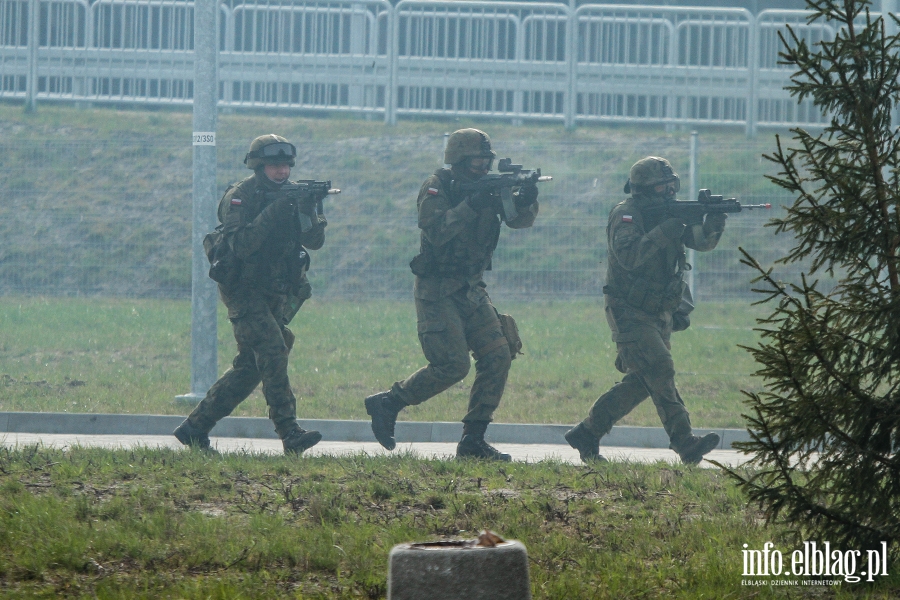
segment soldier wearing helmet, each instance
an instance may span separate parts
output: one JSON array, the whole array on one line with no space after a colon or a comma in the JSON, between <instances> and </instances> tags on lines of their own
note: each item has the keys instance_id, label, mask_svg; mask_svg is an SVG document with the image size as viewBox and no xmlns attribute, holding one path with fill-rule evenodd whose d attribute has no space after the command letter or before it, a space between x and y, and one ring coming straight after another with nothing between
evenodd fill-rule
<instances>
[{"instance_id":1,"label":"soldier wearing helmet","mask_svg":"<svg viewBox=\"0 0 900 600\"><path fill-rule=\"evenodd\" d=\"M457 448L457 456L509 461L510 456L497 450L485 441L484 434L502 396L513 356L499 316L486 291L482 273L491 268L491 259L499 238L502 213L500 199L489 194L462 195L455 187L456 182L478 180L489 172L496 156L487 133L471 128L456 131L448 138L444 159L450 169L439 169L423 183L417 199L419 227L421 231L420 252L409 265L416 276L414 291L420 344L429 364L402 381L395 382L390 390L369 396L365 403L376 439L388 450L395 448L394 431L397 415L405 406L420 404L462 380L470 370L470 351L474 357L476 376L471 390L468 411L463 418L464 430ZM538 212L537 187L533 185L512 191L518 215L505 223L512 228L526 228L533 224Z\"/></svg>"},{"instance_id":2,"label":"soldier wearing helmet","mask_svg":"<svg viewBox=\"0 0 900 600\"><path fill-rule=\"evenodd\" d=\"M603 289L606 303L605 312L617 350L616 368L624 374L622 381L598 398L590 410L587 418L565 434L568 443L579 451L582 461L604 461L599 452L599 440L622 418L649 396L652 400L670 440L670 446L686 464L698 464L706 453L718 446L719 436L713 432L702 437L693 435L689 414L675 384L675 372L670 343L670 333L687 328L686 312L683 322L679 322L679 306L689 300L682 274L691 267L686 262L685 247L705 252L715 248L724 230L725 214L709 214L703 223L685 223L682 219L669 217L658 206L673 200L680 187L679 179L667 159L651 156L640 160L633 165L624 191L632 196L612 209L607 223L608 259L607 281Z\"/></svg>"},{"instance_id":3,"label":"soldier wearing helmet","mask_svg":"<svg viewBox=\"0 0 900 600\"><path fill-rule=\"evenodd\" d=\"M287 182L296 157L296 147L281 136L268 134L254 138L243 161L254 174L229 187L219 204L221 246L230 267L225 275L217 278L220 295L227 308L239 351L230 368L211 388L202 401L173 434L181 443L206 449L210 447L209 432L218 421L231 413L261 382L269 414L286 454L298 454L316 444L322 437L317 431L304 431L296 422L296 400L288 380L287 362L295 337L287 325L305 300L312 295L306 275L310 262L308 250L319 250L324 244L326 219L315 213L313 200L309 204L271 194ZM299 223L298 210L310 217L313 227L303 233Z\"/></svg>"}]
</instances>

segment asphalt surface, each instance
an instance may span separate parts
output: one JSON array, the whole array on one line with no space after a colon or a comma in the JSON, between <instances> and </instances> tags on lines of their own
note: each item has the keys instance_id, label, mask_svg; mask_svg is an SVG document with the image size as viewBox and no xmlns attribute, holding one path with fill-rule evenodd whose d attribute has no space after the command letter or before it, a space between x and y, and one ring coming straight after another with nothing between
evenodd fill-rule
<instances>
[{"instance_id":1,"label":"asphalt surface","mask_svg":"<svg viewBox=\"0 0 900 600\"><path fill-rule=\"evenodd\" d=\"M171 435L113 435L0 432L0 446L14 448L38 444L48 447L64 449L74 447L100 447L114 449L126 449L138 447L163 448L182 448L181 444ZM544 460L553 460L574 464L580 464L578 452L563 444L533 444L493 443L498 449L511 455L516 462L538 462ZM600 446L601 455L612 461L650 463L661 461L672 463L678 462L678 457L673 451L663 448L645 448L618 446ZM211 437L212 444L220 452L247 452L267 455L283 453L280 440L239 437ZM370 455L391 454L375 442L359 441L323 441L305 453L312 456L340 455L364 453ZM425 458L438 458L449 459L455 457L456 443L415 442L411 443L399 443L393 453L406 452ZM711 451L705 457L729 466L737 466L747 461L749 456L729 449ZM715 467L704 459L700 467Z\"/></svg>"}]
</instances>

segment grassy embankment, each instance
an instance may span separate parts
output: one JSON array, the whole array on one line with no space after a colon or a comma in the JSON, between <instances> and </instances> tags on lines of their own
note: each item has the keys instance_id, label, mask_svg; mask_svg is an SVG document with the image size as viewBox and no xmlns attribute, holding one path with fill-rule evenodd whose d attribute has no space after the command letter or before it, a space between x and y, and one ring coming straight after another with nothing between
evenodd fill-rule
<instances>
[{"instance_id":1,"label":"grassy embankment","mask_svg":"<svg viewBox=\"0 0 900 600\"><path fill-rule=\"evenodd\" d=\"M596 469L551 463L500 465L394 457L347 456L292 459L246 455L206 456L197 452L161 450L112 451L76 448L66 452L32 447L0 451L0 597L136 599L381 598L385 596L388 551L397 543L448 538L472 538L484 527L527 545L534 599L859 598L897 598L900 580L895 573L874 583L790 587L742 585L742 548L760 549L770 540L787 558L796 546L776 529L764 526L731 482L715 470L666 465L609 464ZM808 577L753 577L752 581L819 579Z\"/></svg>"},{"instance_id":2,"label":"grassy embankment","mask_svg":"<svg viewBox=\"0 0 900 600\"><path fill-rule=\"evenodd\" d=\"M315 289L344 297L396 296L409 290L408 262L419 246L414 225L414 198L424 178L440 165L443 132L472 124L489 130L498 153L555 177L541 188L540 234L504 235L495 263L499 273L520 273L526 290L536 271L571 283L599 277L606 250L601 229L610 207L623 199L622 186L633 161L650 154L669 157L683 176L686 194L690 132L633 127L582 127L570 133L557 124L533 124L517 127L502 123L404 121L395 126L349 118L309 118L236 114L220 116L217 134L219 189L249 174L241 162L250 139L261 133L277 131L297 143L300 152L293 176L331 179L344 193L328 199L329 241L314 257ZM0 293L47 293L58 295L185 297L190 294L191 166L191 115L186 112L70 108L49 105L27 115L17 106L0 104L0 240ZM700 134L699 185L751 202L779 201L777 191L762 175L772 171L759 154L774 147L769 133L749 141L739 132L709 130ZM737 265L736 244L758 251L767 265L781 242L759 224L744 232L730 232L717 252L697 256L698 272L716 275L726 257L731 271ZM746 286L746 282L721 279L716 286ZM759 222L755 217L740 215L741 223ZM592 224L588 233L576 226Z\"/></svg>"},{"instance_id":3,"label":"grassy embankment","mask_svg":"<svg viewBox=\"0 0 900 600\"><path fill-rule=\"evenodd\" d=\"M174 403L174 397L190 390L190 302L161 300L16 298L0 298L0 411L46 411L177 414L187 409ZM298 338L290 363L291 380L298 398L298 414L304 418L367 419L361 399L386 387L424 364L415 329L415 313L411 302L373 301L362 303L323 301L312 298L291 325ZM613 368L614 350L599 302L516 303L499 306L518 318L526 353L514 362L507 390L495 419L502 422L573 423L582 418L592 401L621 377ZM760 382L751 376L756 364L737 344L754 344L752 312L741 306L701 304L695 313L694 327L673 337L679 385L697 427L741 427L742 390L758 389ZM405 410L402 419L427 421L456 421L463 413L474 372L461 383L423 405ZM231 329L220 306L220 372L226 368L235 351ZM651 402L646 402L624 420L622 424L660 426ZM258 391L234 413L243 416L265 416L265 402Z\"/></svg>"}]
</instances>

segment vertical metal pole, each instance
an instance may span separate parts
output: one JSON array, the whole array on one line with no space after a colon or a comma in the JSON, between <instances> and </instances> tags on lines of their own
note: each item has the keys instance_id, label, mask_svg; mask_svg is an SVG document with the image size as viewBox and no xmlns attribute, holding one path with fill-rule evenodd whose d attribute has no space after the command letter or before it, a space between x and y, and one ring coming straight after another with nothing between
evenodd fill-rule
<instances>
[{"instance_id":1,"label":"vertical metal pole","mask_svg":"<svg viewBox=\"0 0 900 600\"><path fill-rule=\"evenodd\" d=\"M692 200L696 199L698 193L697 180L697 157L698 135L697 131L691 131L690 150L689 183L689 199ZM696 299L695 288L694 268L695 253L694 249L687 249L687 261L693 267L687 273L687 283L692 296Z\"/></svg>"},{"instance_id":2,"label":"vertical metal pole","mask_svg":"<svg viewBox=\"0 0 900 600\"><path fill-rule=\"evenodd\" d=\"M443 146L442 150L446 153L446 150L449 138L451 134L449 132L445 132L443 135ZM444 162L443 167L447 169L451 168L452 165L450 165Z\"/></svg>"},{"instance_id":3,"label":"vertical metal pole","mask_svg":"<svg viewBox=\"0 0 900 600\"><path fill-rule=\"evenodd\" d=\"M567 67L567 88L564 119L566 130L574 130L575 126L577 107L577 93L576 89L577 65L577 40L578 32L576 0L570 0L566 31L567 37L566 51Z\"/></svg>"},{"instance_id":4,"label":"vertical metal pole","mask_svg":"<svg viewBox=\"0 0 900 600\"><path fill-rule=\"evenodd\" d=\"M194 0L194 53L193 122L193 185L192 264L191 385L191 393L176 399L188 402L200 402L217 378L217 287L208 276L208 264L202 245L203 237L215 228L217 192L216 183L217 155L215 143L218 93L217 64L217 21L218 11L217 0Z\"/></svg>"},{"instance_id":5,"label":"vertical metal pole","mask_svg":"<svg viewBox=\"0 0 900 600\"><path fill-rule=\"evenodd\" d=\"M29 0L28 7L28 74L26 84L26 88L25 111L30 113L36 111L36 96L38 84L37 78L38 64L38 55L40 24L39 25L40 9L40 0Z\"/></svg>"},{"instance_id":6,"label":"vertical metal pole","mask_svg":"<svg viewBox=\"0 0 900 600\"><path fill-rule=\"evenodd\" d=\"M754 14L749 21L748 44L750 44L748 62L748 83L749 87L747 113L747 122L745 131L747 138L755 138L757 133L758 111L758 76L760 56L759 47L759 20Z\"/></svg>"},{"instance_id":7,"label":"vertical metal pole","mask_svg":"<svg viewBox=\"0 0 900 600\"><path fill-rule=\"evenodd\" d=\"M388 84L385 94L385 124L390 125L396 125L397 119L397 109L399 57L399 42L398 38L399 22L399 11L396 5L390 8L388 35L388 53L389 69Z\"/></svg>"},{"instance_id":8,"label":"vertical metal pole","mask_svg":"<svg viewBox=\"0 0 900 600\"><path fill-rule=\"evenodd\" d=\"M881 0L881 13L884 20L885 35L888 39L897 35L898 31L897 26L890 15L897 13L897 5L896 0ZM892 109L892 121L891 126L895 131L900 125L900 107L896 103Z\"/></svg>"}]
</instances>

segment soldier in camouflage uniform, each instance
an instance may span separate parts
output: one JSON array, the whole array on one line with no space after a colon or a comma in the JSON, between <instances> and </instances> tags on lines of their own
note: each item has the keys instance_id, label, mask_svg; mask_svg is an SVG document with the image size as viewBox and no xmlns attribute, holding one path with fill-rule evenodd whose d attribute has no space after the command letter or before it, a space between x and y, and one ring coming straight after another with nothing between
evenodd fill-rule
<instances>
[{"instance_id":1,"label":"soldier in camouflage uniform","mask_svg":"<svg viewBox=\"0 0 900 600\"><path fill-rule=\"evenodd\" d=\"M509 461L511 456L498 451L484 440L485 431L501 399L513 357L499 317L486 291L482 273L491 268L491 258L499 238L502 212L500 198L482 193L465 196L453 189L457 181L475 181L487 174L496 155L486 134L476 128L455 131L448 139L444 160L451 168L438 170L424 182L418 196L418 224L421 231L420 254L413 259L411 267L416 276L414 292L419 340L428 364L404 380L394 383L391 389L365 398L365 407L372 420L372 430L380 444L389 450L395 447L394 432L397 415L405 406L420 404L462 380L470 370L469 351L474 355L476 375L470 394L468 413L463 417L464 431L457 448L457 456ZM530 228L538 214L537 187L530 185L513 191L518 216L505 223L512 228Z\"/></svg>"},{"instance_id":2,"label":"soldier in camouflage uniform","mask_svg":"<svg viewBox=\"0 0 900 600\"><path fill-rule=\"evenodd\" d=\"M632 194L631 198L617 205L610 213L608 224L608 269L605 290L605 312L617 349L616 369L625 374L624 378L596 401L585 420L566 433L565 438L585 462L606 460L599 454L599 441L615 424L649 396L670 439L670 446L686 464L699 464L704 454L718 446L719 436L713 433L700 437L693 435L688 412L675 384L675 371L669 343L675 314L675 332L688 327L686 318L679 325L678 310L686 287L682 273L690 268L685 259L685 247L705 252L714 249L724 230L726 214L708 214L703 223L688 223L653 209L674 197L680 186L679 179L667 160L656 157L646 157L632 167L624 192Z\"/></svg>"},{"instance_id":3,"label":"soldier in camouflage uniform","mask_svg":"<svg viewBox=\"0 0 900 600\"><path fill-rule=\"evenodd\" d=\"M271 196L287 181L296 156L296 148L282 137L269 133L253 140L244 162L255 174L229 187L219 204L218 212L226 255L224 263L231 261L226 273L217 277L220 295L228 310L238 349L231 368L212 386L200 404L174 432L175 437L184 444L206 449L210 447L209 432L219 420L229 415L261 382L270 417L286 453L298 454L315 445L322 438L319 432L302 430L296 420L296 402L288 377L288 355L296 338L287 326L303 302L311 296L311 288L306 277L309 261L307 249L317 250L324 245L326 219L315 212L314 202ZM312 228L301 233L299 211L310 217Z\"/></svg>"}]
</instances>

